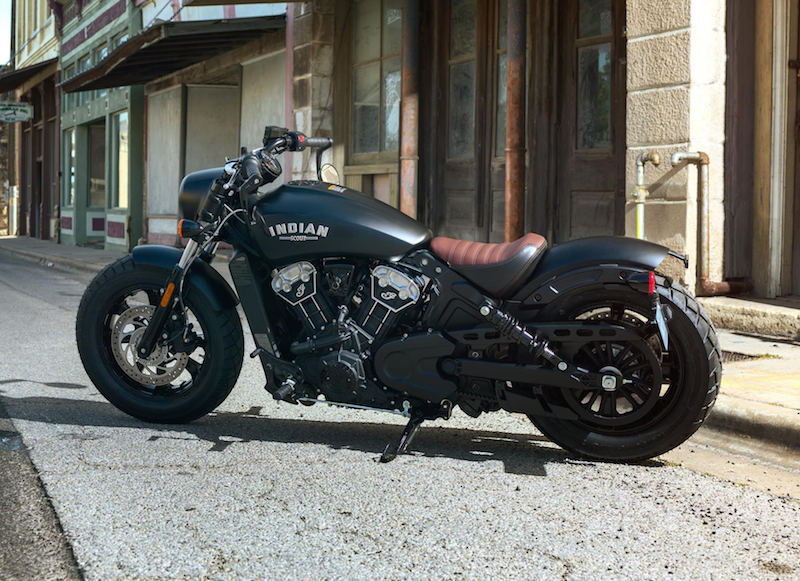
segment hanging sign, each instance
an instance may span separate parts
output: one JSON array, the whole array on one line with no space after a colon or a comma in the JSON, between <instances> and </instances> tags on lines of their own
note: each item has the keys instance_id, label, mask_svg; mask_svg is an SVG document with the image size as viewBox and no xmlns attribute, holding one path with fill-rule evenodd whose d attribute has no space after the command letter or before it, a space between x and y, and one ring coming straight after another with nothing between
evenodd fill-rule
<instances>
[{"instance_id":1,"label":"hanging sign","mask_svg":"<svg viewBox=\"0 0 800 581\"><path fill-rule=\"evenodd\" d=\"M0 122L8 122L10 123L28 121L33 117L33 106L27 103L0 101Z\"/></svg>"}]
</instances>

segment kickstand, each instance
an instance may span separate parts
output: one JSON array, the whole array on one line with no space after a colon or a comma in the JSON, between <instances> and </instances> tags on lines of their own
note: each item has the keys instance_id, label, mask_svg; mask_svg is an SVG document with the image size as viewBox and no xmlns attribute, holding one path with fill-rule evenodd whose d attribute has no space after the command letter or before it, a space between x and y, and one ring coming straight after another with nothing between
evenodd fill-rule
<instances>
[{"instance_id":1,"label":"kickstand","mask_svg":"<svg viewBox=\"0 0 800 581\"><path fill-rule=\"evenodd\" d=\"M406 453L410 444L417 433L424 419L423 415L412 414L412 416L402 433L399 441L397 445L393 447L391 443L387 444L386 448L380 458L380 463L386 463L395 459L398 455Z\"/></svg>"}]
</instances>

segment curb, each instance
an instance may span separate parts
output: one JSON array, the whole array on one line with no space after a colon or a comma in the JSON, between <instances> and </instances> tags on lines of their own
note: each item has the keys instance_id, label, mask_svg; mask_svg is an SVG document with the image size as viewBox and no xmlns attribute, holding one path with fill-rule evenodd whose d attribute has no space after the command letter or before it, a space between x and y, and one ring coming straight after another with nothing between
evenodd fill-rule
<instances>
[{"instance_id":1,"label":"curb","mask_svg":"<svg viewBox=\"0 0 800 581\"><path fill-rule=\"evenodd\" d=\"M704 308L714 323L716 327L733 331L761 337L777 338L783 340L800 341L800 309L787 305L763 303L731 297L698 297L698 301Z\"/></svg>"},{"instance_id":2,"label":"curb","mask_svg":"<svg viewBox=\"0 0 800 581\"><path fill-rule=\"evenodd\" d=\"M786 447L800 451L800 411L720 393L714 407L703 425L711 430L726 433L737 437L753 439L774 446ZM50 258L35 252L30 252L0 245L0 252L11 255L52 268L57 268L84 273L97 274L106 264L89 263L64 257ZM223 254L218 257L219 262L227 262L230 257Z\"/></svg>"},{"instance_id":3,"label":"curb","mask_svg":"<svg viewBox=\"0 0 800 581\"><path fill-rule=\"evenodd\" d=\"M21 250L14 248L10 248L0 245L0 252L9 255L42 265L48 268L55 268L77 272L95 274L101 271L105 264L89 263L64 257L47 257L38 253Z\"/></svg>"},{"instance_id":4,"label":"curb","mask_svg":"<svg viewBox=\"0 0 800 581\"><path fill-rule=\"evenodd\" d=\"M755 401L721 393L705 424L711 430L728 433L736 436L754 439L767 444L800 451L800 411Z\"/></svg>"}]
</instances>

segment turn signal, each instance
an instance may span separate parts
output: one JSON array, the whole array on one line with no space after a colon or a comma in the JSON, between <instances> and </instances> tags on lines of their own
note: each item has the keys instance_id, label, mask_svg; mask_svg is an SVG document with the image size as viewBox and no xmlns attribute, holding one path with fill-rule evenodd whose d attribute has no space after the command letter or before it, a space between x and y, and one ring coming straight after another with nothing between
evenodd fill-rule
<instances>
[{"instance_id":1,"label":"turn signal","mask_svg":"<svg viewBox=\"0 0 800 581\"><path fill-rule=\"evenodd\" d=\"M203 228L196 222L191 220L185 219L181 219L178 225L178 233L181 238L193 238L203 232Z\"/></svg>"}]
</instances>

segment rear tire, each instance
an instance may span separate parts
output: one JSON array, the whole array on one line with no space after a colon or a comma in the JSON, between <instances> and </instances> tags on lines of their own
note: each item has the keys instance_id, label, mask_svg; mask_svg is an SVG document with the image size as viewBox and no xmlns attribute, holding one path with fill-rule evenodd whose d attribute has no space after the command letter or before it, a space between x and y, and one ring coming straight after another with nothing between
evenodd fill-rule
<instances>
[{"instance_id":1,"label":"rear tire","mask_svg":"<svg viewBox=\"0 0 800 581\"><path fill-rule=\"evenodd\" d=\"M126 308L131 295L158 297L167 275L163 271L138 268L129 255L103 268L86 290L79 306L76 325L77 345L84 368L96 387L107 400L123 412L147 422L162 423L186 423L205 415L220 405L227 397L235 384L242 366L244 345L241 323L235 308L216 311L208 300L198 292L185 292L184 302L202 332L202 361L187 365L185 373L171 382L160 386L149 385L132 377L130 369L126 370L114 353L110 330Z\"/></svg>"},{"instance_id":2,"label":"rear tire","mask_svg":"<svg viewBox=\"0 0 800 581\"><path fill-rule=\"evenodd\" d=\"M657 287L662 303L672 309L672 318L669 323L670 357L679 358L681 363L680 380L674 378L650 415L650 423L642 419L640 431L635 424L628 430L592 424L591 421L569 421L545 416L529 417L544 435L560 446L576 454L597 459L617 461L638 461L661 455L681 444L699 429L713 406L719 391L722 369L720 348L715 330L707 314L693 296L676 282L657 276ZM649 297L626 286L610 289L595 289L577 292L566 296L546 309L537 319L544 321L572 319L572 315L603 301L620 302L645 312L649 309ZM564 406L568 396L556 389L545 387L545 399Z\"/></svg>"}]
</instances>

